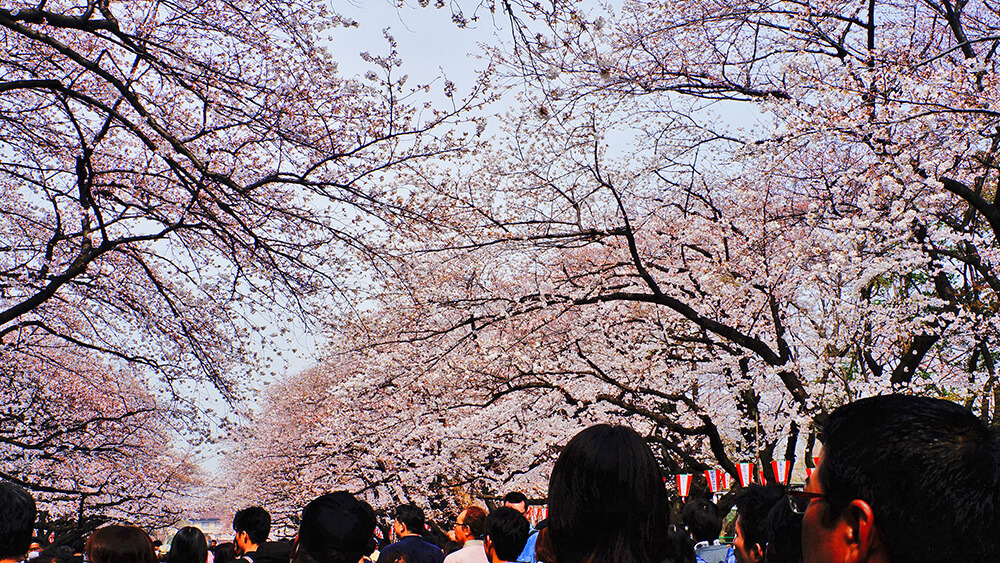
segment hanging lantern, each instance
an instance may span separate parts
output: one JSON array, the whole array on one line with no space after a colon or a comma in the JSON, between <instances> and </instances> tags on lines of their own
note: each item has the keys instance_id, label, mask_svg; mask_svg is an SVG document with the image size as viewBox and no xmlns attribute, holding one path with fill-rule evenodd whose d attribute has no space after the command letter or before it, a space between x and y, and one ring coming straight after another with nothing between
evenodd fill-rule
<instances>
[{"instance_id":1,"label":"hanging lantern","mask_svg":"<svg viewBox=\"0 0 1000 563\"><path fill-rule=\"evenodd\" d=\"M775 478L780 484L787 485L789 481L793 462L786 460L775 460L771 462Z\"/></svg>"},{"instance_id":2,"label":"hanging lantern","mask_svg":"<svg viewBox=\"0 0 1000 563\"><path fill-rule=\"evenodd\" d=\"M693 478L693 474L678 474L676 477L676 481L678 493L682 498L686 498L688 496Z\"/></svg>"},{"instance_id":3,"label":"hanging lantern","mask_svg":"<svg viewBox=\"0 0 1000 563\"><path fill-rule=\"evenodd\" d=\"M748 487L752 483L753 477L753 473L754 463L742 462L738 464L738 474L741 487Z\"/></svg>"},{"instance_id":4,"label":"hanging lantern","mask_svg":"<svg viewBox=\"0 0 1000 563\"><path fill-rule=\"evenodd\" d=\"M710 492L714 493L718 493L721 489L718 470L705 470L704 472L708 485Z\"/></svg>"}]
</instances>

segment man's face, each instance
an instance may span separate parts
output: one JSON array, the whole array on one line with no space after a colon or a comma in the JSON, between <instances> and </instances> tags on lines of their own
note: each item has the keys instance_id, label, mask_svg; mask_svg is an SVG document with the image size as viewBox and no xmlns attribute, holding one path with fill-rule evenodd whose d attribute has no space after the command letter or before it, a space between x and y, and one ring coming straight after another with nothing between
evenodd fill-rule
<instances>
[{"instance_id":1,"label":"man's face","mask_svg":"<svg viewBox=\"0 0 1000 563\"><path fill-rule=\"evenodd\" d=\"M240 555L245 554L247 551L246 550L250 544L249 541L249 537L246 531L240 531L236 533L234 540L234 547L237 554Z\"/></svg>"},{"instance_id":2,"label":"man's face","mask_svg":"<svg viewBox=\"0 0 1000 563\"><path fill-rule=\"evenodd\" d=\"M509 507L520 512L523 516L527 511L527 503L523 502L517 503L505 502L505 506Z\"/></svg>"},{"instance_id":3,"label":"man's face","mask_svg":"<svg viewBox=\"0 0 1000 563\"><path fill-rule=\"evenodd\" d=\"M844 550L834 540L834 532L837 524L831 524L832 528L824 525L824 521L829 521L827 514L830 508L826 499L812 499L803 517L802 532L803 563L823 563L836 561L838 556ZM808 492L824 493L818 475L826 453L821 449L816 466L808 479L804 490Z\"/></svg>"},{"instance_id":4,"label":"man's face","mask_svg":"<svg viewBox=\"0 0 1000 563\"><path fill-rule=\"evenodd\" d=\"M456 541L463 544L469 539L471 539L468 526L464 524L467 513L464 509L460 514L456 522L455 529L454 527Z\"/></svg>"},{"instance_id":5,"label":"man's face","mask_svg":"<svg viewBox=\"0 0 1000 563\"><path fill-rule=\"evenodd\" d=\"M748 545L742 530L741 517L737 517L735 525L734 554L738 563L756 563L759 559L759 551L756 550L754 545Z\"/></svg>"}]
</instances>

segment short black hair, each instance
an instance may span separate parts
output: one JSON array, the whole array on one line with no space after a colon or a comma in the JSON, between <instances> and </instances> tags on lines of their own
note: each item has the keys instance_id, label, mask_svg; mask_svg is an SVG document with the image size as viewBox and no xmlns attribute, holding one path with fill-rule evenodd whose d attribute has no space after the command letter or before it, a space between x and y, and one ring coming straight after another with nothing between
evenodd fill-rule
<instances>
[{"instance_id":1,"label":"short black hair","mask_svg":"<svg viewBox=\"0 0 1000 563\"><path fill-rule=\"evenodd\" d=\"M337 563L342 562L354 563L372 551L371 542L376 524L375 514L371 506L344 490L323 495L313 500L303 509L298 537L300 547L317 563Z\"/></svg>"},{"instance_id":2,"label":"short black hair","mask_svg":"<svg viewBox=\"0 0 1000 563\"><path fill-rule=\"evenodd\" d=\"M766 533L766 546L764 550L765 560L769 563L799 563L803 560L801 543L802 531L802 515L794 512L788 502L779 501L772 507L767 516L765 525Z\"/></svg>"},{"instance_id":3,"label":"short black hair","mask_svg":"<svg viewBox=\"0 0 1000 563\"><path fill-rule=\"evenodd\" d=\"M764 486L755 484L751 484L739 494L735 501L738 514L738 525L748 550L755 545L760 545L762 551L768 540L767 531L767 518L770 511L777 504L784 501L787 505L785 489L781 486L773 485Z\"/></svg>"},{"instance_id":4,"label":"short black hair","mask_svg":"<svg viewBox=\"0 0 1000 563\"><path fill-rule=\"evenodd\" d=\"M250 541L255 544L263 544L266 540L270 532L271 520L270 514L264 508L257 506L252 506L237 512L233 521L233 528L237 533L244 531L248 534Z\"/></svg>"},{"instance_id":5,"label":"short black hair","mask_svg":"<svg viewBox=\"0 0 1000 563\"><path fill-rule=\"evenodd\" d=\"M714 502L701 498L692 498L685 503L681 510L681 518L684 525L691 534L696 542L717 540L722 529L722 519L719 509Z\"/></svg>"},{"instance_id":6,"label":"short black hair","mask_svg":"<svg viewBox=\"0 0 1000 563\"><path fill-rule=\"evenodd\" d=\"M528 500L526 496L522 493L517 491L513 491L506 494L503 498L504 503L516 504L523 503L527 504Z\"/></svg>"},{"instance_id":7,"label":"short black hair","mask_svg":"<svg viewBox=\"0 0 1000 563\"><path fill-rule=\"evenodd\" d=\"M6 482L0 482L0 559L13 559L22 557L29 549L32 539L32 533L37 513L34 499L22 487Z\"/></svg>"},{"instance_id":8,"label":"short black hair","mask_svg":"<svg viewBox=\"0 0 1000 563\"><path fill-rule=\"evenodd\" d=\"M872 508L875 526L882 534L890 561L914 563L948 560L963 561L978 559L996 561L1000 550L1000 437L966 408L946 400L904 395L884 395L857 400L835 410L824 423L821 438L824 443L823 460L813 478L818 477L823 493L828 495L831 519L836 518L853 499L863 500Z\"/></svg>"},{"instance_id":9,"label":"short black hair","mask_svg":"<svg viewBox=\"0 0 1000 563\"><path fill-rule=\"evenodd\" d=\"M395 519L405 526L409 532L421 535L425 534L425 519L424 512L417 506L413 504L405 504L397 507L395 511Z\"/></svg>"},{"instance_id":10,"label":"short black hair","mask_svg":"<svg viewBox=\"0 0 1000 563\"><path fill-rule=\"evenodd\" d=\"M489 538L493 549L498 557L505 561L515 561L523 550L530 532L530 525L525 517L515 509L504 506L493 511L487 516L485 524L485 536Z\"/></svg>"}]
</instances>

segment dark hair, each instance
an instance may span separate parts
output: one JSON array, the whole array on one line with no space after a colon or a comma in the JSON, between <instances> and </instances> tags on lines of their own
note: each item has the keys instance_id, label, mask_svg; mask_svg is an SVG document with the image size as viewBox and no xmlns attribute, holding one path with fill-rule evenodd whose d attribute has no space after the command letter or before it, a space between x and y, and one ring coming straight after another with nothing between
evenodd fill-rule
<instances>
[{"instance_id":1,"label":"dark hair","mask_svg":"<svg viewBox=\"0 0 1000 563\"><path fill-rule=\"evenodd\" d=\"M15 559L24 556L30 546L32 539L32 533L37 513L34 499L22 487L6 482L0 482L0 559Z\"/></svg>"},{"instance_id":2,"label":"dark hair","mask_svg":"<svg viewBox=\"0 0 1000 563\"><path fill-rule=\"evenodd\" d=\"M751 484L740 493L735 502L738 514L737 520L743 540L747 550L756 545L760 545L762 554L768 541L767 528L767 517L772 508L777 504L783 502L787 505L785 490L782 486L774 485L763 486L755 484Z\"/></svg>"},{"instance_id":3,"label":"dark hair","mask_svg":"<svg viewBox=\"0 0 1000 563\"><path fill-rule=\"evenodd\" d=\"M149 535L138 527L126 525L110 525L94 531L88 539L85 548L85 552L89 561L93 563L156 563L157 561L152 541Z\"/></svg>"},{"instance_id":4,"label":"dark hair","mask_svg":"<svg viewBox=\"0 0 1000 563\"><path fill-rule=\"evenodd\" d=\"M685 503L681 510L681 518L684 525L693 537L696 542L718 540L722 527L722 518L719 510L715 503L703 498L692 498Z\"/></svg>"},{"instance_id":5,"label":"dark hair","mask_svg":"<svg viewBox=\"0 0 1000 563\"><path fill-rule=\"evenodd\" d=\"M873 510L875 527L882 533L890 560L914 563L941 559L945 553L959 561L981 557L994 560L1000 551L1000 437L967 409L945 400L903 395L886 395L862 399L840 407L829 416L823 427L824 455L818 471L822 491L829 496L830 520L837 519L852 498L864 500Z\"/></svg>"},{"instance_id":6,"label":"dark hair","mask_svg":"<svg viewBox=\"0 0 1000 563\"><path fill-rule=\"evenodd\" d=\"M694 549L694 542L688 532L682 527L672 524L668 528L667 536L673 556L673 563L696 563L696 557Z\"/></svg>"},{"instance_id":7,"label":"dark hair","mask_svg":"<svg viewBox=\"0 0 1000 563\"><path fill-rule=\"evenodd\" d=\"M237 533L243 531L247 533L251 542L258 545L264 543L269 535L271 523L271 517L267 510L261 507L255 506L238 511L233 519L233 528Z\"/></svg>"},{"instance_id":8,"label":"dark hair","mask_svg":"<svg viewBox=\"0 0 1000 563\"><path fill-rule=\"evenodd\" d=\"M801 542L802 530L802 515L794 513L789 503L782 501L775 503L767 515L765 527L766 531L767 544L764 553L766 563L799 563L803 559Z\"/></svg>"},{"instance_id":9,"label":"dark hair","mask_svg":"<svg viewBox=\"0 0 1000 563\"><path fill-rule=\"evenodd\" d=\"M506 494L503 498L504 503L516 504L523 503L527 504L528 500L526 496L522 492L513 491Z\"/></svg>"},{"instance_id":10,"label":"dark hair","mask_svg":"<svg viewBox=\"0 0 1000 563\"><path fill-rule=\"evenodd\" d=\"M662 562L669 553L667 536L670 508L660 470L647 443L629 427L601 424L585 429L572 438L560 454L554 466L549 483L549 532L558 563L576 563L584 561L615 561L621 563Z\"/></svg>"},{"instance_id":11,"label":"dark hair","mask_svg":"<svg viewBox=\"0 0 1000 563\"><path fill-rule=\"evenodd\" d=\"M525 517L515 509L505 506L492 511L485 520L485 536L489 538L493 549L502 561L515 561L523 550L530 532L530 525Z\"/></svg>"},{"instance_id":12,"label":"dark hair","mask_svg":"<svg viewBox=\"0 0 1000 563\"><path fill-rule=\"evenodd\" d=\"M207 559L208 548L206 538L204 534L199 528L189 526L180 529L174 536L171 542L169 554L167 558L167 563L205 563Z\"/></svg>"},{"instance_id":13,"label":"dark hair","mask_svg":"<svg viewBox=\"0 0 1000 563\"><path fill-rule=\"evenodd\" d=\"M425 519L424 512L420 508L413 504L399 505L395 511L395 519L404 525L409 532L423 535L425 532Z\"/></svg>"},{"instance_id":14,"label":"dark hair","mask_svg":"<svg viewBox=\"0 0 1000 563\"><path fill-rule=\"evenodd\" d=\"M469 527L469 532L472 537L479 540L483 539L487 514L481 507L473 505L465 509L466 514L463 523Z\"/></svg>"},{"instance_id":15,"label":"dark hair","mask_svg":"<svg viewBox=\"0 0 1000 563\"><path fill-rule=\"evenodd\" d=\"M224 543L217 544L213 550L214 556L214 560L220 563L225 563L236 559L235 545L231 542L224 542Z\"/></svg>"},{"instance_id":16,"label":"dark hair","mask_svg":"<svg viewBox=\"0 0 1000 563\"><path fill-rule=\"evenodd\" d=\"M355 563L363 556L371 552L370 545L376 525L375 514L372 507L344 490L320 496L303 508L298 536L300 551L304 550L316 563L338 563L342 562Z\"/></svg>"}]
</instances>

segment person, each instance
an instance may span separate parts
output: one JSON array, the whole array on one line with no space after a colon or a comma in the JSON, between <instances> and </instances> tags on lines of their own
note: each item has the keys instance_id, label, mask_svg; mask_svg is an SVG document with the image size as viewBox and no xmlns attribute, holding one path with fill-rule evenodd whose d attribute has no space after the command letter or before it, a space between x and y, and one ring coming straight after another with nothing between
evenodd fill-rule
<instances>
[{"instance_id":1,"label":"person","mask_svg":"<svg viewBox=\"0 0 1000 563\"><path fill-rule=\"evenodd\" d=\"M487 515L485 511L480 507L474 505L468 507L461 512L454 526L455 538L458 543L462 544L462 548L446 556L444 560L445 563L488 563L485 551L483 537Z\"/></svg>"},{"instance_id":2,"label":"person","mask_svg":"<svg viewBox=\"0 0 1000 563\"><path fill-rule=\"evenodd\" d=\"M801 538L802 516L794 512L788 502L778 502L769 510L765 527L767 540L764 556L765 563L801 563L802 559Z\"/></svg>"},{"instance_id":3,"label":"person","mask_svg":"<svg viewBox=\"0 0 1000 563\"><path fill-rule=\"evenodd\" d=\"M257 506L252 506L237 512L233 521L233 528L236 533L234 540L235 551L238 556L236 561L242 563L286 563L290 555L290 547L280 542L266 542L270 532L271 520L269 512L264 508Z\"/></svg>"},{"instance_id":4,"label":"person","mask_svg":"<svg viewBox=\"0 0 1000 563\"><path fill-rule=\"evenodd\" d=\"M947 400L903 395L884 395L857 400L833 411L822 425L821 439L823 446L816 466L803 491L791 491L795 510L803 514L802 545L804 563L889 563L1000 562L1000 436L967 409Z\"/></svg>"},{"instance_id":5,"label":"person","mask_svg":"<svg viewBox=\"0 0 1000 563\"><path fill-rule=\"evenodd\" d=\"M763 486L751 483L736 499L737 517L735 524L735 536L733 548L736 563L760 563L764 561L768 537L767 527L768 515L775 506L782 503L788 504L784 489L776 485Z\"/></svg>"},{"instance_id":6,"label":"person","mask_svg":"<svg viewBox=\"0 0 1000 563\"><path fill-rule=\"evenodd\" d=\"M659 563L670 557L668 534L670 508L661 472L647 443L630 427L601 424L585 429L572 438L561 452L553 468L549 483L549 522L546 529L550 546L558 563L580 563L586 561L613 561L617 563Z\"/></svg>"},{"instance_id":7,"label":"person","mask_svg":"<svg viewBox=\"0 0 1000 563\"><path fill-rule=\"evenodd\" d=\"M716 504L709 500L702 498L692 498L685 503L681 510L681 520L694 541L694 552L697 563L723 563L733 557L731 548L719 542L719 535L722 529L722 517Z\"/></svg>"},{"instance_id":8,"label":"person","mask_svg":"<svg viewBox=\"0 0 1000 563\"><path fill-rule=\"evenodd\" d=\"M513 491L506 494L503 499L504 505L517 511L523 515L526 515L528 508L528 498L522 493L517 491Z\"/></svg>"},{"instance_id":9,"label":"person","mask_svg":"<svg viewBox=\"0 0 1000 563\"><path fill-rule=\"evenodd\" d=\"M112 524L98 529L91 534L86 543L85 552L87 560L91 563L157 563L152 539L146 532L136 526Z\"/></svg>"},{"instance_id":10,"label":"person","mask_svg":"<svg viewBox=\"0 0 1000 563\"><path fill-rule=\"evenodd\" d=\"M32 533L37 513L35 501L25 490L14 484L6 482L0 482L0 563L12 563L22 561L29 549L32 539Z\"/></svg>"},{"instance_id":11,"label":"person","mask_svg":"<svg viewBox=\"0 0 1000 563\"><path fill-rule=\"evenodd\" d=\"M376 525L376 516L371 506L345 491L338 491L320 496L309 503L302 511L300 525L292 552L292 563L359 563L365 561L370 553Z\"/></svg>"},{"instance_id":12,"label":"person","mask_svg":"<svg viewBox=\"0 0 1000 563\"><path fill-rule=\"evenodd\" d=\"M511 563L515 561L522 551L529 535L530 525L527 520L521 512L512 507L504 506L493 511L486 517L484 535L484 547L485 553L490 563Z\"/></svg>"},{"instance_id":13,"label":"person","mask_svg":"<svg viewBox=\"0 0 1000 563\"><path fill-rule=\"evenodd\" d=\"M397 507L393 525L393 530L400 539L396 542L387 546L381 550L382 553L397 552L407 555L413 563L442 563L444 559L444 553L440 548L422 539L421 533L425 528L425 519L423 511L415 505L408 504Z\"/></svg>"},{"instance_id":14,"label":"person","mask_svg":"<svg viewBox=\"0 0 1000 563\"><path fill-rule=\"evenodd\" d=\"M188 526L181 529L174 535L167 558L167 563L206 563L208 560L208 543L206 538L202 531L196 527Z\"/></svg>"}]
</instances>

